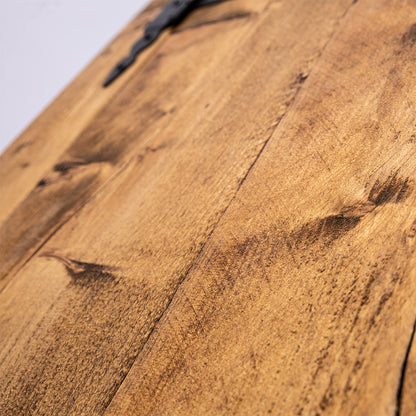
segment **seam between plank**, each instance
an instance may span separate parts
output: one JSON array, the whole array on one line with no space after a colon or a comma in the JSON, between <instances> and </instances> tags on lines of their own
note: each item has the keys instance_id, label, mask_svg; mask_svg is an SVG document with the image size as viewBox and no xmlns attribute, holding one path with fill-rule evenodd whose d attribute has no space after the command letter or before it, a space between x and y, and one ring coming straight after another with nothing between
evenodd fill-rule
<instances>
[{"instance_id":1,"label":"seam between plank","mask_svg":"<svg viewBox=\"0 0 416 416\"><path fill-rule=\"evenodd\" d=\"M408 345L406 351L404 359L402 364L401 369L398 388L397 390L396 401L395 416L401 416L401 408L403 396L403 391L406 375L406 371L412 346L416 331L416 318L414 321L413 327Z\"/></svg>"}]
</instances>

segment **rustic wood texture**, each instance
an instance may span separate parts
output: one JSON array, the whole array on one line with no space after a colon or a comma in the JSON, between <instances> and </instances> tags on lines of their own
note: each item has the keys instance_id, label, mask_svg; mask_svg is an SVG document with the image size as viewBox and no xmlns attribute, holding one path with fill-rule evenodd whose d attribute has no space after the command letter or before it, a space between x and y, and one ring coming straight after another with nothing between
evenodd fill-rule
<instances>
[{"instance_id":1,"label":"rustic wood texture","mask_svg":"<svg viewBox=\"0 0 416 416\"><path fill-rule=\"evenodd\" d=\"M128 71L105 91L99 83L164 2L154 2L87 68L0 158L0 414L11 415L384 415L416 415L416 348L413 344L416 310L416 1L405 0L232 0L193 12L182 24L162 36Z\"/></svg>"}]
</instances>

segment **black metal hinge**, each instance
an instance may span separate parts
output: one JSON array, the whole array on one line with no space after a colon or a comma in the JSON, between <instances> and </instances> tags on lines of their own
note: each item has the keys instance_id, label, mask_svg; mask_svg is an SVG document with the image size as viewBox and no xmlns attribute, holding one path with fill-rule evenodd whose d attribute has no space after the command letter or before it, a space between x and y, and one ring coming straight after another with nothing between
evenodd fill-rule
<instances>
[{"instance_id":1,"label":"black metal hinge","mask_svg":"<svg viewBox=\"0 0 416 416\"><path fill-rule=\"evenodd\" d=\"M138 54L148 47L157 39L164 29L177 24L191 11L197 8L220 2L225 0L171 0L161 12L154 20L147 24L143 36L131 47L130 54L119 62L104 81L103 86L105 87L112 83L116 78L130 66L133 64Z\"/></svg>"}]
</instances>

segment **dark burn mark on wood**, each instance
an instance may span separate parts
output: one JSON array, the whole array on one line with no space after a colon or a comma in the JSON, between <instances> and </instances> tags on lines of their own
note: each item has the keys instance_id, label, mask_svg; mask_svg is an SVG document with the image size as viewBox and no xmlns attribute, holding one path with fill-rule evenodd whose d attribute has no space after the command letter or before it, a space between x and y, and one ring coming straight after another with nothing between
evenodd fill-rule
<instances>
[{"instance_id":1,"label":"dark burn mark on wood","mask_svg":"<svg viewBox=\"0 0 416 416\"><path fill-rule=\"evenodd\" d=\"M252 269L258 267L264 271L263 276L267 281L270 277L267 270L283 257L287 259L292 258L298 267L306 258L312 259L323 256L326 249L337 240L344 236L357 226L366 213L371 212L376 206L367 203L346 207L339 213L321 218L313 219L289 231L286 224L273 225L268 229L255 234L247 236L244 240L235 242L232 246L225 249L221 247L214 251L211 257L212 262L216 263L216 269L221 271L223 285L229 289L233 287L239 277L252 274ZM300 254L303 260L299 259Z\"/></svg>"},{"instance_id":2,"label":"dark burn mark on wood","mask_svg":"<svg viewBox=\"0 0 416 416\"><path fill-rule=\"evenodd\" d=\"M37 184L36 186L39 187L44 187L47 183L48 182L44 179L41 179Z\"/></svg>"},{"instance_id":3,"label":"dark burn mark on wood","mask_svg":"<svg viewBox=\"0 0 416 416\"><path fill-rule=\"evenodd\" d=\"M354 205L345 207L337 214L312 220L303 225L297 230L293 231L290 236L291 241L296 245L317 243L319 241L327 245L340 238L355 228L364 216L372 212L376 207L389 203L399 203L405 201L414 189L410 178L400 178L396 172L391 175L383 182L376 180L369 193L368 202L359 202Z\"/></svg>"},{"instance_id":4,"label":"dark burn mark on wood","mask_svg":"<svg viewBox=\"0 0 416 416\"><path fill-rule=\"evenodd\" d=\"M90 162L82 161L64 161L55 165L53 168L54 171L57 172L64 174L68 172L68 171L77 167L85 165L89 163Z\"/></svg>"},{"instance_id":5,"label":"dark burn mark on wood","mask_svg":"<svg viewBox=\"0 0 416 416\"><path fill-rule=\"evenodd\" d=\"M407 29L397 41L398 45L396 49L393 53L395 55L402 55L408 53L412 53L414 52L414 48L416 41L416 23L415 23L411 25L407 28ZM402 57L401 59L406 59Z\"/></svg>"},{"instance_id":6,"label":"dark burn mark on wood","mask_svg":"<svg viewBox=\"0 0 416 416\"><path fill-rule=\"evenodd\" d=\"M97 157L92 157L87 160L66 160L58 163L54 165L52 170L60 176L64 176L70 172L70 171L79 167L86 166L96 163L105 163L105 161L101 160ZM41 179L36 186L38 187L42 187L49 184L56 182L56 176L51 175Z\"/></svg>"},{"instance_id":7,"label":"dark burn mark on wood","mask_svg":"<svg viewBox=\"0 0 416 416\"><path fill-rule=\"evenodd\" d=\"M96 163L103 163L116 164L119 160L129 140L121 132L119 136L114 137L110 137L110 134L100 130L101 126L105 126L109 130L105 120L101 123L98 123L98 126L84 132L80 137L70 148L67 153L67 159L54 166L54 171L64 173L71 169L85 165Z\"/></svg>"},{"instance_id":8,"label":"dark burn mark on wood","mask_svg":"<svg viewBox=\"0 0 416 416\"><path fill-rule=\"evenodd\" d=\"M401 39L402 44L405 46L407 46L412 47L416 42L416 23L413 23L403 35Z\"/></svg>"},{"instance_id":9,"label":"dark burn mark on wood","mask_svg":"<svg viewBox=\"0 0 416 416\"><path fill-rule=\"evenodd\" d=\"M340 238L355 228L364 216L374 210L376 206L374 203L370 202L359 203L354 205L344 207L339 214L331 215L323 218L319 218L308 222L296 230L291 233L291 240L294 241L296 245L303 244L312 244L320 241L327 245Z\"/></svg>"},{"instance_id":10,"label":"dark burn mark on wood","mask_svg":"<svg viewBox=\"0 0 416 416\"><path fill-rule=\"evenodd\" d=\"M409 183L409 179L406 179L398 193L396 199L395 203L401 202L407 199L412 190Z\"/></svg>"},{"instance_id":11,"label":"dark burn mark on wood","mask_svg":"<svg viewBox=\"0 0 416 416\"><path fill-rule=\"evenodd\" d=\"M386 203L396 203L403 202L410 194L412 190L412 184L409 178L405 179L399 177L397 171L395 173L389 176L385 182L381 182L377 179L369 193L368 200L378 206L382 205Z\"/></svg>"},{"instance_id":12,"label":"dark burn mark on wood","mask_svg":"<svg viewBox=\"0 0 416 416\"><path fill-rule=\"evenodd\" d=\"M71 170L79 167L86 166L91 164L108 163L113 163L112 159L105 154L98 153L93 155L85 155L85 158L81 159L65 160L54 165L53 171L60 173L63 175L67 173Z\"/></svg>"},{"instance_id":13,"label":"dark burn mark on wood","mask_svg":"<svg viewBox=\"0 0 416 416\"><path fill-rule=\"evenodd\" d=\"M319 239L326 244L329 244L343 236L357 226L361 219L361 216L346 216L341 213L337 215L331 215L324 218L320 218L309 222L300 227L301 228L291 233L292 242L293 240L296 245L311 244L318 242Z\"/></svg>"},{"instance_id":14,"label":"dark burn mark on wood","mask_svg":"<svg viewBox=\"0 0 416 416\"><path fill-rule=\"evenodd\" d=\"M41 256L45 257L54 258L61 262L65 267L65 268L72 280L72 283L80 285L89 285L98 282L112 282L116 280L116 278L112 272L115 269L105 265L79 261L50 252L46 252Z\"/></svg>"},{"instance_id":15,"label":"dark burn mark on wood","mask_svg":"<svg viewBox=\"0 0 416 416\"><path fill-rule=\"evenodd\" d=\"M152 101L142 103L139 107L132 105L132 98L146 88L147 82L139 80L139 84L133 86L132 94L122 99L117 100L117 105L109 108L108 110L101 113L94 124L86 129L70 147L67 151L65 158L54 167L55 172L64 174L70 170L79 167L91 164L104 164L115 165L120 162L131 147L137 144L141 138L141 134L158 120L166 116L166 112L158 106L156 102ZM120 118L125 119L127 113L134 117L135 122L122 129L114 128ZM154 58L149 65L145 66L145 71L154 71L153 65L158 65L159 59ZM109 126L109 120L112 120Z\"/></svg>"},{"instance_id":16,"label":"dark burn mark on wood","mask_svg":"<svg viewBox=\"0 0 416 416\"><path fill-rule=\"evenodd\" d=\"M112 281L116 279L113 274L109 272L108 267L104 265L77 261L72 259L68 259L69 263L65 265L66 269L70 275L74 282L83 282L100 280L101 281Z\"/></svg>"}]
</instances>

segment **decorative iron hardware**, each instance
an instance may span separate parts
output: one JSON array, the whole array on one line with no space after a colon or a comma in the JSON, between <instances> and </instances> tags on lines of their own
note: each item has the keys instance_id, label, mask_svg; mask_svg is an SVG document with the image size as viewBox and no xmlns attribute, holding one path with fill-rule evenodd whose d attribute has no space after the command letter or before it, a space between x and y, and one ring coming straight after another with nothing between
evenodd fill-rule
<instances>
[{"instance_id":1,"label":"decorative iron hardware","mask_svg":"<svg viewBox=\"0 0 416 416\"><path fill-rule=\"evenodd\" d=\"M205 6L225 0L171 0L160 13L152 22L148 23L145 29L144 34L131 48L129 55L120 61L110 73L103 83L103 87L105 87L112 83L118 76L134 63L136 58L141 52L152 44L166 28L177 24L185 18L188 13L197 8Z\"/></svg>"}]
</instances>

